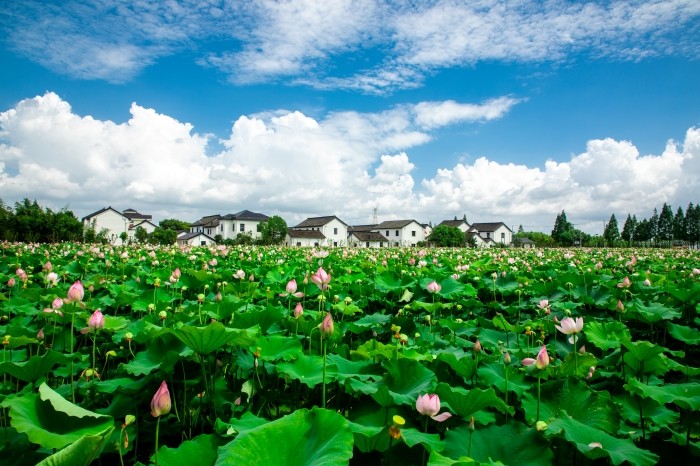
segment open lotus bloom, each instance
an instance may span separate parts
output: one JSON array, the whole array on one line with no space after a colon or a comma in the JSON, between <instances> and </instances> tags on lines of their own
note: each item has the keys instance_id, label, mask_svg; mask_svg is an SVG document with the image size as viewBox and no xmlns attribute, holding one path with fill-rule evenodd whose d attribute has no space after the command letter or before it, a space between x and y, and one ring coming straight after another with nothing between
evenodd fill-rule
<instances>
[{"instance_id":1,"label":"open lotus bloom","mask_svg":"<svg viewBox=\"0 0 700 466\"><path fill-rule=\"evenodd\" d=\"M567 318L562 319L560 325L555 325L556 329L564 334L569 335L575 334L581 332L583 327L584 322L582 317L578 317L574 319L570 317L565 317Z\"/></svg>"},{"instance_id":2,"label":"open lotus bloom","mask_svg":"<svg viewBox=\"0 0 700 466\"><path fill-rule=\"evenodd\" d=\"M443 422L451 417L452 413L445 412L438 414L441 406L439 396L436 394L425 394L417 398L416 405L416 409L420 414L429 416L437 422Z\"/></svg>"}]
</instances>

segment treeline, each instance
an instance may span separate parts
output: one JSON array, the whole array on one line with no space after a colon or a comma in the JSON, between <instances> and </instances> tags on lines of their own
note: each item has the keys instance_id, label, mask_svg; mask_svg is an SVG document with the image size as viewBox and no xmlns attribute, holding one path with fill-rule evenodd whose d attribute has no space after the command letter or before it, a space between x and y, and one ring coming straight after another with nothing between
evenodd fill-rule
<instances>
[{"instance_id":1,"label":"treeline","mask_svg":"<svg viewBox=\"0 0 700 466\"><path fill-rule=\"evenodd\" d=\"M0 199L0 240L34 243L52 243L66 241L83 241L83 224L68 208L55 212L48 208L44 209L36 202L28 199L15 203L14 210Z\"/></svg>"},{"instance_id":2,"label":"treeline","mask_svg":"<svg viewBox=\"0 0 700 466\"><path fill-rule=\"evenodd\" d=\"M604 237L611 244L618 245L621 241L624 245L645 246L670 246L697 245L700 241L700 205L694 205L691 201L684 212L680 205L674 213L670 204L664 203L660 213L655 207L652 216L648 219L638 220L635 215L628 215L625 221L621 232L616 232L617 222L613 215L608 223Z\"/></svg>"}]
</instances>

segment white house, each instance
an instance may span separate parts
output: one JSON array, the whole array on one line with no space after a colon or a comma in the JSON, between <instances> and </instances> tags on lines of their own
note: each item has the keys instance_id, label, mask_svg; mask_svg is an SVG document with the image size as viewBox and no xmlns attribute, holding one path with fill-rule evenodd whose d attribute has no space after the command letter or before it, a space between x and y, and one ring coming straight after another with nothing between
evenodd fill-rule
<instances>
[{"instance_id":1,"label":"white house","mask_svg":"<svg viewBox=\"0 0 700 466\"><path fill-rule=\"evenodd\" d=\"M484 245L489 247L492 245L499 245L510 246L512 243L512 238L513 234L511 229L506 226L503 222L492 222L488 223L473 223L469 231L471 233L476 233L480 238L484 240Z\"/></svg>"},{"instance_id":2,"label":"white house","mask_svg":"<svg viewBox=\"0 0 700 466\"><path fill-rule=\"evenodd\" d=\"M371 230L382 234L388 241L390 246L394 247L398 246L409 247L416 246L417 243L425 241L425 227L415 220L393 220L383 222L376 226Z\"/></svg>"},{"instance_id":3,"label":"white house","mask_svg":"<svg viewBox=\"0 0 700 466\"><path fill-rule=\"evenodd\" d=\"M214 239L210 236L204 233L200 232L192 232L188 233L185 233L177 237L177 244L180 246L184 246L188 245L193 246L208 246L212 245L216 243Z\"/></svg>"},{"instance_id":4,"label":"white house","mask_svg":"<svg viewBox=\"0 0 700 466\"><path fill-rule=\"evenodd\" d=\"M348 234L348 225L344 222L335 216L318 217L308 218L291 229L295 231L316 231L322 233L322 238L314 238L320 241L318 246L343 246L347 244ZM288 238L291 238L298 233L292 232L291 235L288 231ZM289 244L295 244L299 241L293 241Z\"/></svg>"},{"instance_id":5,"label":"white house","mask_svg":"<svg viewBox=\"0 0 700 466\"><path fill-rule=\"evenodd\" d=\"M443 220L438 226L443 226L453 227L457 228L465 234L471 227L468 223L465 216L464 218L459 220L455 216L455 220Z\"/></svg>"},{"instance_id":6,"label":"white house","mask_svg":"<svg viewBox=\"0 0 700 466\"><path fill-rule=\"evenodd\" d=\"M293 228L288 228L288 232L285 241L285 245L289 246L306 247L318 247L326 243L326 238L322 232L318 230L301 230Z\"/></svg>"},{"instance_id":7,"label":"white house","mask_svg":"<svg viewBox=\"0 0 700 466\"><path fill-rule=\"evenodd\" d=\"M389 241L382 234L374 231L371 231L378 225L359 225L357 226L352 226L348 227L348 245L353 247L374 248L388 247Z\"/></svg>"},{"instance_id":8,"label":"white house","mask_svg":"<svg viewBox=\"0 0 700 466\"><path fill-rule=\"evenodd\" d=\"M224 239L234 239L240 234L245 234L250 235L253 239L257 239L261 237L259 225L267 221L269 217L263 214L244 210L234 214L229 214L222 216L218 214L203 217L190 225L190 233L203 233L213 238L219 234Z\"/></svg>"},{"instance_id":9,"label":"white house","mask_svg":"<svg viewBox=\"0 0 700 466\"><path fill-rule=\"evenodd\" d=\"M93 228L97 234L106 229L108 241L112 244L119 245L124 244L121 238L122 234L126 232L127 242L134 239L136 230L139 227L144 228L148 234L152 233L157 226L151 222L153 216L140 213L133 209L127 209L122 213L109 206L92 213L82 218L82 221L85 228Z\"/></svg>"}]
</instances>

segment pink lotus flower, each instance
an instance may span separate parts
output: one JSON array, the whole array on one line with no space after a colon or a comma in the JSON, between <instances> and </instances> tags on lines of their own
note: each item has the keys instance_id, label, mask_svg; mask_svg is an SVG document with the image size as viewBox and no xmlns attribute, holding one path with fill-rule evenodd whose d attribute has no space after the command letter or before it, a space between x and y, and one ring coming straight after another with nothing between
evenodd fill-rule
<instances>
[{"instance_id":1,"label":"pink lotus flower","mask_svg":"<svg viewBox=\"0 0 700 466\"><path fill-rule=\"evenodd\" d=\"M48 261L44 264L43 269L47 272L51 272L53 269L53 267L50 261Z\"/></svg>"},{"instance_id":2,"label":"pink lotus flower","mask_svg":"<svg viewBox=\"0 0 700 466\"><path fill-rule=\"evenodd\" d=\"M631 282L629 278L626 275L623 280L619 283L617 285L618 288L628 288L631 286Z\"/></svg>"},{"instance_id":3,"label":"pink lotus flower","mask_svg":"<svg viewBox=\"0 0 700 466\"><path fill-rule=\"evenodd\" d=\"M303 314L303 308L301 302L298 302L293 312L294 318L298 318L302 316Z\"/></svg>"},{"instance_id":4,"label":"pink lotus flower","mask_svg":"<svg viewBox=\"0 0 700 466\"><path fill-rule=\"evenodd\" d=\"M244 271L239 269L236 273L233 274L233 278L240 279L238 280L243 280L245 277L245 273Z\"/></svg>"},{"instance_id":5,"label":"pink lotus flower","mask_svg":"<svg viewBox=\"0 0 700 466\"><path fill-rule=\"evenodd\" d=\"M320 328L320 330L323 336L328 337L334 332L334 323L331 314L327 313L322 322Z\"/></svg>"},{"instance_id":6,"label":"pink lotus flower","mask_svg":"<svg viewBox=\"0 0 700 466\"><path fill-rule=\"evenodd\" d=\"M530 366L535 364L537 368L541 370L546 368L549 365L550 361L546 348L547 347L543 345L538 353L536 359L530 358L525 358L521 361L524 366Z\"/></svg>"},{"instance_id":7,"label":"pink lotus flower","mask_svg":"<svg viewBox=\"0 0 700 466\"><path fill-rule=\"evenodd\" d=\"M26 281L28 280L28 276L26 272L23 269L19 268L16 270L16 274L20 280L21 281Z\"/></svg>"},{"instance_id":8,"label":"pink lotus flower","mask_svg":"<svg viewBox=\"0 0 700 466\"><path fill-rule=\"evenodd\" d=\"M441 290L441 285L437 283L437 282L433 280L433 281L429 283L426 287L426 289L430 294L439 293Z\"/></svg>"},{"instance_id":9,"label":"pink lotus flower","mask_svg":"<svg viewBox=\"0 0 700 466\"><path fill-rule=\"evenodd\" d=\"M15 278L13 277L8 280L7 285L9 287L14 287L16 283Z\"/></svg>"},{"instance_id":10,"label":"pink lotus flower","mask_svg":"<svg viewBox=\"0 0 700 466\"><path fill-rule=\"evenodd\" d=\"M84 297L84 287L80 281L76 281L69 289L67 294L68 302L74 303L75 302L81 302Z\"/></svg>"},{"instance_id":11,"label":"pink lotus flower","mask_svg":"<svg viewBox=\"0 0 700 466\"><path fill-rule=\"evenodd\" d=\"M285 297L290 295L299 298L303 297L305 295L301 292L297 292L297 283L295 279L293 279L288 282L286 286L286 290L284 293L280 293L280 296Z\"/></svg>"},{"instance_id":12,"label":"pink lotus flower","mask_svg":"<svg viewBox=\"0 0 700 466\"><path fill-rule=\"evenodd\" d=\"M100 309L96 309L93 313L88 320L88 327L81 330L82 334L90 333L104 328L105 324L105 318Z\"/></svg>"},{"instance_id":13,"label":"pink lotus flower","mask_svg":"<svg viewBox=\"0 0 700 466\"><path fill-rule=\"evenodd\" d=\"M618 300L616 307L616 309L617 311L623 313L625 309L624 305L621 300Z\"/></svg>"},{"instance_id":14,"label":"pink lotus flower","mask_svg":"<svg viewBox=\"0 0 700 466\"><path fill-rule=\"evenodd\" d=\"M474 347L473 349L475 353L480 353L482 350L482 346L479 339L477 337L476 343L475 341Z\"/></svg>"},{"instance_id":15,"label":"pink lotus flower","mask_svg":"<svg viewBox=\"0 0 700 466\"><path fill-rule=\"evenodd\" d=\"M583 326L584 322L582 317L577 317L574 321L574 319L570 317L566 317L561 320L561 325L555 325L555 328L564 334L569 335L576 334L582 331Z\"/></svg>"},{"instance_id":16,"label":"pink lotus flower","mask_svg":"<svg viewBox=\"0 0 700 466\"><path fill-rule=\"evenodd\" d=\"M331 279L331 275L326 272L321 266L313 276L312 274L311 278L312 282L318 286L320 290L325 291L328 287L329 282L330 284Z\"/></svg>"},{"instance_id":17,"label":"pink lotus flower","mask_svg":"<svg viewBox=\"0 0 700 466\"><path fill-rule=\"evenodd\" d=\"M151 415L154 417L158 417L169 413L171 408L171 400L169 391L167 385L164 380L157 391L154 395L151 401Z\"/></svg>"},{"instance_id":18,"label":"pink lotus flower","mask_svg":"<svg viewBox=\"0 0 700 466\"><path fill-rule=\"evenodd\" d=\"M544 300L540 300L538 305L537 307L543 310L547 309L549 307L549 303L547 299L542 299Z\"/></svg>"},{"instance_id":19,"label":"pink lotus flower","mask_svg":"<svg viewBox=\"0 0 700 466\"><path fill-rule=\"evenodd\" d=\"M58 310L59 309L63 306L64 302L62 299L57 297L52 302L52 307L54 310Z\"/></svg>"},{"instance_id":20,"label":"pink lotus flower","mask_svg":"<svg viewBox=\"0 0 700 466\"><path fill-rule=\"evenodd\" d=\"M443 422L452 416L448 411L438 415L441 407L439 396L436 394L424 394L426 395L418 396L416 403L416 408L419 413L423 415L429 416L433 419L439 422Z\"/></svg>"}]
</instances>

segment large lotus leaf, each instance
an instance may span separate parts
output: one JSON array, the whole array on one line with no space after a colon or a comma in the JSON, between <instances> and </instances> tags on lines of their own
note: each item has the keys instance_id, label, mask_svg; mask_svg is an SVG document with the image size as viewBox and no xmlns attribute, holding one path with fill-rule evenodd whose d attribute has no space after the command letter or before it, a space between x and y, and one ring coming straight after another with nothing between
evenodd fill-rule
<instances>
[{"instance_id":1,"label":"large lotus leaf","mask_svg":"<svg viewBox=\"0 0 700 466\"><path fill-rule=\"evenodd\" d=\"M369 426L352 422L347 422L354 436L354 446L360 451L364 453L373 451L384 452L390 447L390 437L387 426Z\"/></svg>"},{"instance_id":2,"label":"large lotus leaf","mask_svg":"<svg viewBox=\"0 0 700 466\"><path fill-rule=\"evenodd\" d=\"M442 353L438 355L437 360L448 364L454 371L457 375L466 379L471 379L476 374L477 366L477 362L470 357L466 356L458 359L456 355L451 353Z\"/></svg>"},{"instance_id":3,"label":"large lotus leaf","mask_svg":"<svg viewBox=\"0 0 700 466\"><path fill-rule=\"evenodd\" d=\"M563 433L564 438L575 445L577 449L590 459L609 457L612 464L619 465L626 461L636 466L654 466L660 458L655 454L637 447L631 439L618 439L601 430L595 428L564 415L548 424L545 434L551 436Z\"/></svg>"},{"instance_id":4,"label":"large lotus leaf","mask_svg":"<svg viewBox=\"0 0 700 466\"><path fill-rule=\"evenodd\" d=\"M464 284L457 281L451 276L440 282L441 288L439 294L446 298L465 297L475 297L478 291L470 284Z\"/></svg>"},{"instance_id":5,"label":"large lotus leaf","mask_svg":"<svg viewBox=\"0 0 700 466\"><path fill-rule=\"evenodd\" d=\"M170 329L170 332L196 353L203 355L209 354L223 347L237 336L237 332L226 328L221 322L214 322L204 327L196 327L188 325L184 325L175 329Z\"/></svg>"},{"instance_id":6,"label":"large lotus leaf","mask_svg":"<svg viewBox=\"0 0 700 466\"><path fill-rule=\"evenodd\" d=\"M505 466L502 462L491 460L487 462L477 462L471 458L464 456L457 459L452 459L437 452L433 451L429 458L427 466L478 466L482 465L499 466Z\"/></svg>"},{"instance_id":7,"label":"large lotus leaf","mask_svg":"<svg viewBox=\"0 0 700 466\"><path fill-rule=\"evenodd\" d=\"M574 353L573 351L573 347L570 347L572 351L567 354L560 368L560 374L566 376L578 376L583 377L587 375L591 367L597 366L597 360L592 354L588 353L583 354L578 352Z\"/></svg>"},{"instance_id":8,"label":"large lotus leaf","mask_svg":"<svg viewBox=\"0 0 700 466\"><path fill-rule=\"evenodd\" d=\"M141 378L137 380L126 377L121 378L109 379L96 382L93 386L98 393L106 393L110 394L123 393L129 395L136 395L147 386L150 381L146 378Z\"/></svg>"},{"instance_id":9,"label":"large lotus leaf","mask_svg":"<svg viewBox=\"0 0 700 466\"><path fill-rule=\"evenodd\" d=\"M660 375L668 372L668 366L665 361L665 359L661 356L665 349L647 341L637 341L632 343L628 342L623 342L624 347L627 349L623 357L624 362L630 367L633 375L650 374Z\"/></svg>"},{"instance_id":10,"label":"large lotus leaf","mask_svg":"<svg viewBox=\"0 0 700 466\"><path fill-rule=\"evenodd\" d=\"M700 383L691 383L669 384L658 386L647 385L631 377L623 387L630 392L646 398L651 398L662 404L673 403L685 410L689 410L694 411L700 409Z\"/></svg>"},{"instance_id":11,"label":"large lotus leaf","mask_svg":"<svg viewBox=\"0 0 700 466\"><path fill-rule=\"evenodd\" d=\"M323 382L323 357L314 355L308 356L301 353L293 363L283 362L276 365L277 372L286 376L293 380L298 380L311 388ZM326 383L336 380L338 369L336 365L327 361L326 370Z\"/></svg>"},{"instance_id":12,"label":"large lotus leaf","mask_svg":"<svg viewBox=\"0 0 700 466\"><path fill-rule=\"evenodd\" d=\"M619 405L622 418L630 424L637 425L641 425L640 414L640 410L642 411L647 427L651 431L657 431L663 426L678 425L680 413L670 409L656 401L650 398L638 398L631 394L626 393L616 397L615 400Z\"/></svg>"},{"instance_id":13,"label":"large lotus leaf","mask_svg":"<svg viewBox=\"0 0 700 466\"><path fill-rule=\"evenodd\" d=\"M259 417L250 412L246 412L238 419L232 418L229 424L236 432L241 433L258 427L268 423L269 422L266 418Z\"/></svg>"},{"instance_id":14,"label":"large lotus leaf","mask_svg":"<svg viewBox=\"0 0 700 466\"><path fill-rule=\"evenodd\" d=\"M619 425L619 415L615 405L607 392L601 391L595 391L579 379L569 377L564 379L554 380L542 384L540 396L540 420L548 421L559 416L564 413L583 423L593 426L611 434L617 433ZM536 420L537 404L536 393L527 392L521 400L525 413L525 419L532 423Z\"/></svg>"},{"instance_id":15,"label":"large lotus leaf","mask_svg":"<svg viewBox=\"0 0 700 466\"><path fill-rule=\"evenodd\" d=\"M700 332L698 329L685 326L668 323L669 334L676 339L690 345L696 345L700 343Z\"/></svg>"},{"instance_id":16,"label":"large lotus leaf","mask_svg":"<svg viewBox=\"0 0 700 466\"><path fill-rule=\"evenodd\" d=\"M620 347L623 342L630 342L632 338L629 329L623 323L612 320L603 322L595 321L586 322L586 338L597 347L604 351Z\"/></svg>"},{"instance_id":17,"label":"large lotus leaf","mask_svg":"<svg viewBox=\"0 0 700 466\"><path fill-rule=\"evenodd\" d=\"M378 313L374 313L376 314L367 315L349 324L348 329L352 332L357 334L370 329L377 328L381 327L391 320L391 315L387 315Z\"/></svg>"},{"instance_id":18,"label":"large lotus leaf","mask_svg":"<svg viewBox=\"0 0 700 466\"><path fill-rule=\"evenodd\" d=\"M513 415L513 408L508 408L502 398L497 397L495 390L491 388L485 390L479 389L466 390L460 387L451 387L447 384L441 382L437 387L435 392L439 395L441 401L449 405L452 411L456 414L467 420L475 413L486 408L494 408L503 413L508 411Z\"/></svg>"},{"instance_id":19,"label":"large lotus leaf","mask_svg":"<svg viewBox=\"0 0 700 466\"><path fill-rule=\"evenodd\" d=\"M413 281L404 275L389 271L386 271L376 275L374 282L376 290L382 293L388 293L394 291L398 292L405 288L411 288Z\"/></svg>"},{"instance_id":20,"label":"large lotus leaf","mask_svg":"<svg viewBox=\"0 0 700 466\"><path fill-rule=\"evenodd\" d=\"M342 383L348 378L356 378L360 380L380 380L383 376L383 371L380 364L369 361L350 361L337 354L328 354L328 362L334 364L337 368L338 373L337 374L338 380Z\"/></svg>"},{"instance_id":21,"label":"large lotus leaf","mask_svg":"<svg viewBox=\"0 0 700 466\"><path fill-rule=\"evenodd\" d=\"M158 454L159 464L171 466L188 466L196 464L198 466L212 466L216 463L217 457L217 450L219 443L216 436L203 434L205 435L199 435L192 440L183 441L177 448L172 448L165 446L160 447ZM155 463L155 455L153 455L150 460Z\"/></svg>"},{"instance_id":22,"label":"large lotus leaf","mask_svg":"<svg viewBox=\"0 0 700 466\"><path fill-rule=\"evenodd\" d=\"M72 444L41 461L37 466L88 466L98 457L104 448L110 437L113 427L106 432L100 435L85 435Z\"/></svg>"},{"instance_id":23,"label":"large lotus leaf","mask_svg":"<svg viewBox=\"0 0 700 466\"><path fill-rule=\"evenodd\" d=\"M387 360L384 365L387 372L383 380L383 385L380 386L386 387L395 404L399 405L404 404L410 405L415 403L419 395L423 394L431 390L436 380L436 375L419 362L411 359Z\"/></svg>"},{"instance_id":24,"label":"large lotus leaf","mask_svg":"<svg viewBox=\"0 0 700 466\"><path fill-rule=\"evenodd\" d=\"M268 466L282 462L288 466L315 466L347 465L353 454L353 435L347 422L341 415L326 409L315 408L311 410L303 409L261 426L242 433L234 440L219 448L216 465L244 464L248 466Z\"/></svg>"},{"instance_id":25,"label":"large lotus leaf","mask_svg":"<svg viewBox=\"0 0 700 466\"><path fill-rule=\"evenodd\" d=\"M410 447L420 444L427 448L428 451L441 451L445 449L445 445L438 434L431 434L420 431L414 428L403 428L401 430L402 438L406 444Z\"/></svg>"},{"instance_id":26,"label":"large lotus leaf","mask_svg":"<svg viewBox=\"0 0 700 466\"><path fill-rule=\"evenodd\" d=\"M287 311L285 309L270 306L262 308L258 308L253 306L249 306L246 312L236 312L235 317L229 326L240 329L247 329L252 327L259 326L261 332L266 333L271 326L281 320ZM241 310L246 306L244 304Z\"/></svg>"},{"instance_id":27,"label":"large lotus leaf","mask_svg":"<svg viewBox=\"0 0 700 466\"><path fill-rule=\"evenodd\" d=\"M273 361L280 360L289 361L299 357L302 353L302 349L300 341L294 336L273 335L259 338L255 343L255 347L251 347L251 351L258 351L260 360L267 361Z\"/></svg>"},{"instance_id":28,"label":"large lotus leaf","mask_svg":"<svg viewBox=\"0 0 700 466\"><path fill-rule=\"evenodd\" d=\"M174 336L168 333L164 333L150 341L146 349L138 352L133 360L124 365L126 372L136 376L147 375L158 368L168 372L181 357L185 357L192 354L192 350L186 347Z\"/></svg>"},{"instance_id":29,"label":"large lotus leaf","mask_svg":"<svg viewBox=\"0 0 700 466\"><path fill-rule=\"evenodd\" d=\"M86 410L64 399L43 382L39 388L39 393L26 395L13 399L9 407L9 414L11 418L11 424L17 431L26 433L31 442L38 444L45 448L62 448L74 442L87 435L94 436L102 436L112 429L114 422L111 416L100 415Z\"/></svg>"},{"instance_id":30,"label":"large lotus leaf","mask_svg":"<svg viewBox=\"0 0 700 466\"><path fill-rule=\"evenodd\" d=\"M642 322L649 323L654 323L663 320L672 320L681 317L681 313L673 308L668 307L661 303L657 302L652 302L647 305L637 299L634 301L633 312L637 314Z\"/></svg>"},{"instance_id":31,"label":"large lotus leaf","mask_svg":"<svg viewBox=\"0 0 700 466\"><path fill-rule=\"evenodd\" d=\"M519 371L514 370L513 366L505 366L500 363L491 363L487 364L480 364L478 371L479 379L488 386L496 387L503 394L506 389L506 369L508 372L508 391L514 392L520 397L533 385L526 381L523 373Z\"/></svg>"},{"instance_id":32,"label":"large lotus leaf","mask_svg":"<svg viewBox=\"0 0 700 466\"><path fill-rule=\"evenodd\" d=\"M548 443L541 437L535 429L527 427L520 423L513 423L500 426L491 426L470 431L467 424L447 431L445 435L445 441L446 447L442 455L452 458L470 457L480 462L489 463L493 461L500 461L508 465L549 466L553 464L554 456L548 447Z\"/></svg>"},{"instance_id":33,"label":"large lotus leaf","mask_svg":"<svg viewBox=\"0 0 700 466\"><path fill-rule=\"evenodd\" d=\"M385 344L373 339L365 342L355 350L351 350L351 357L354 359L374 360L389 359L393 358L396 352L396 345Z\"/></svg>"},{"instance_id":34,"label":"large lotus leaf","mask_svg":"<svg viewBox=\"0 0 700 466\"><path fill-rule=\"evenodd\" d=\"M26 382L30 382L34 383L46 375L57 363L67 363L70 359L64 355L51 350L48 350L44 355L31 357L28 361L22 363L6 362L0 364L0 373L6 373Z\"/></svg>"}]
</instances>

